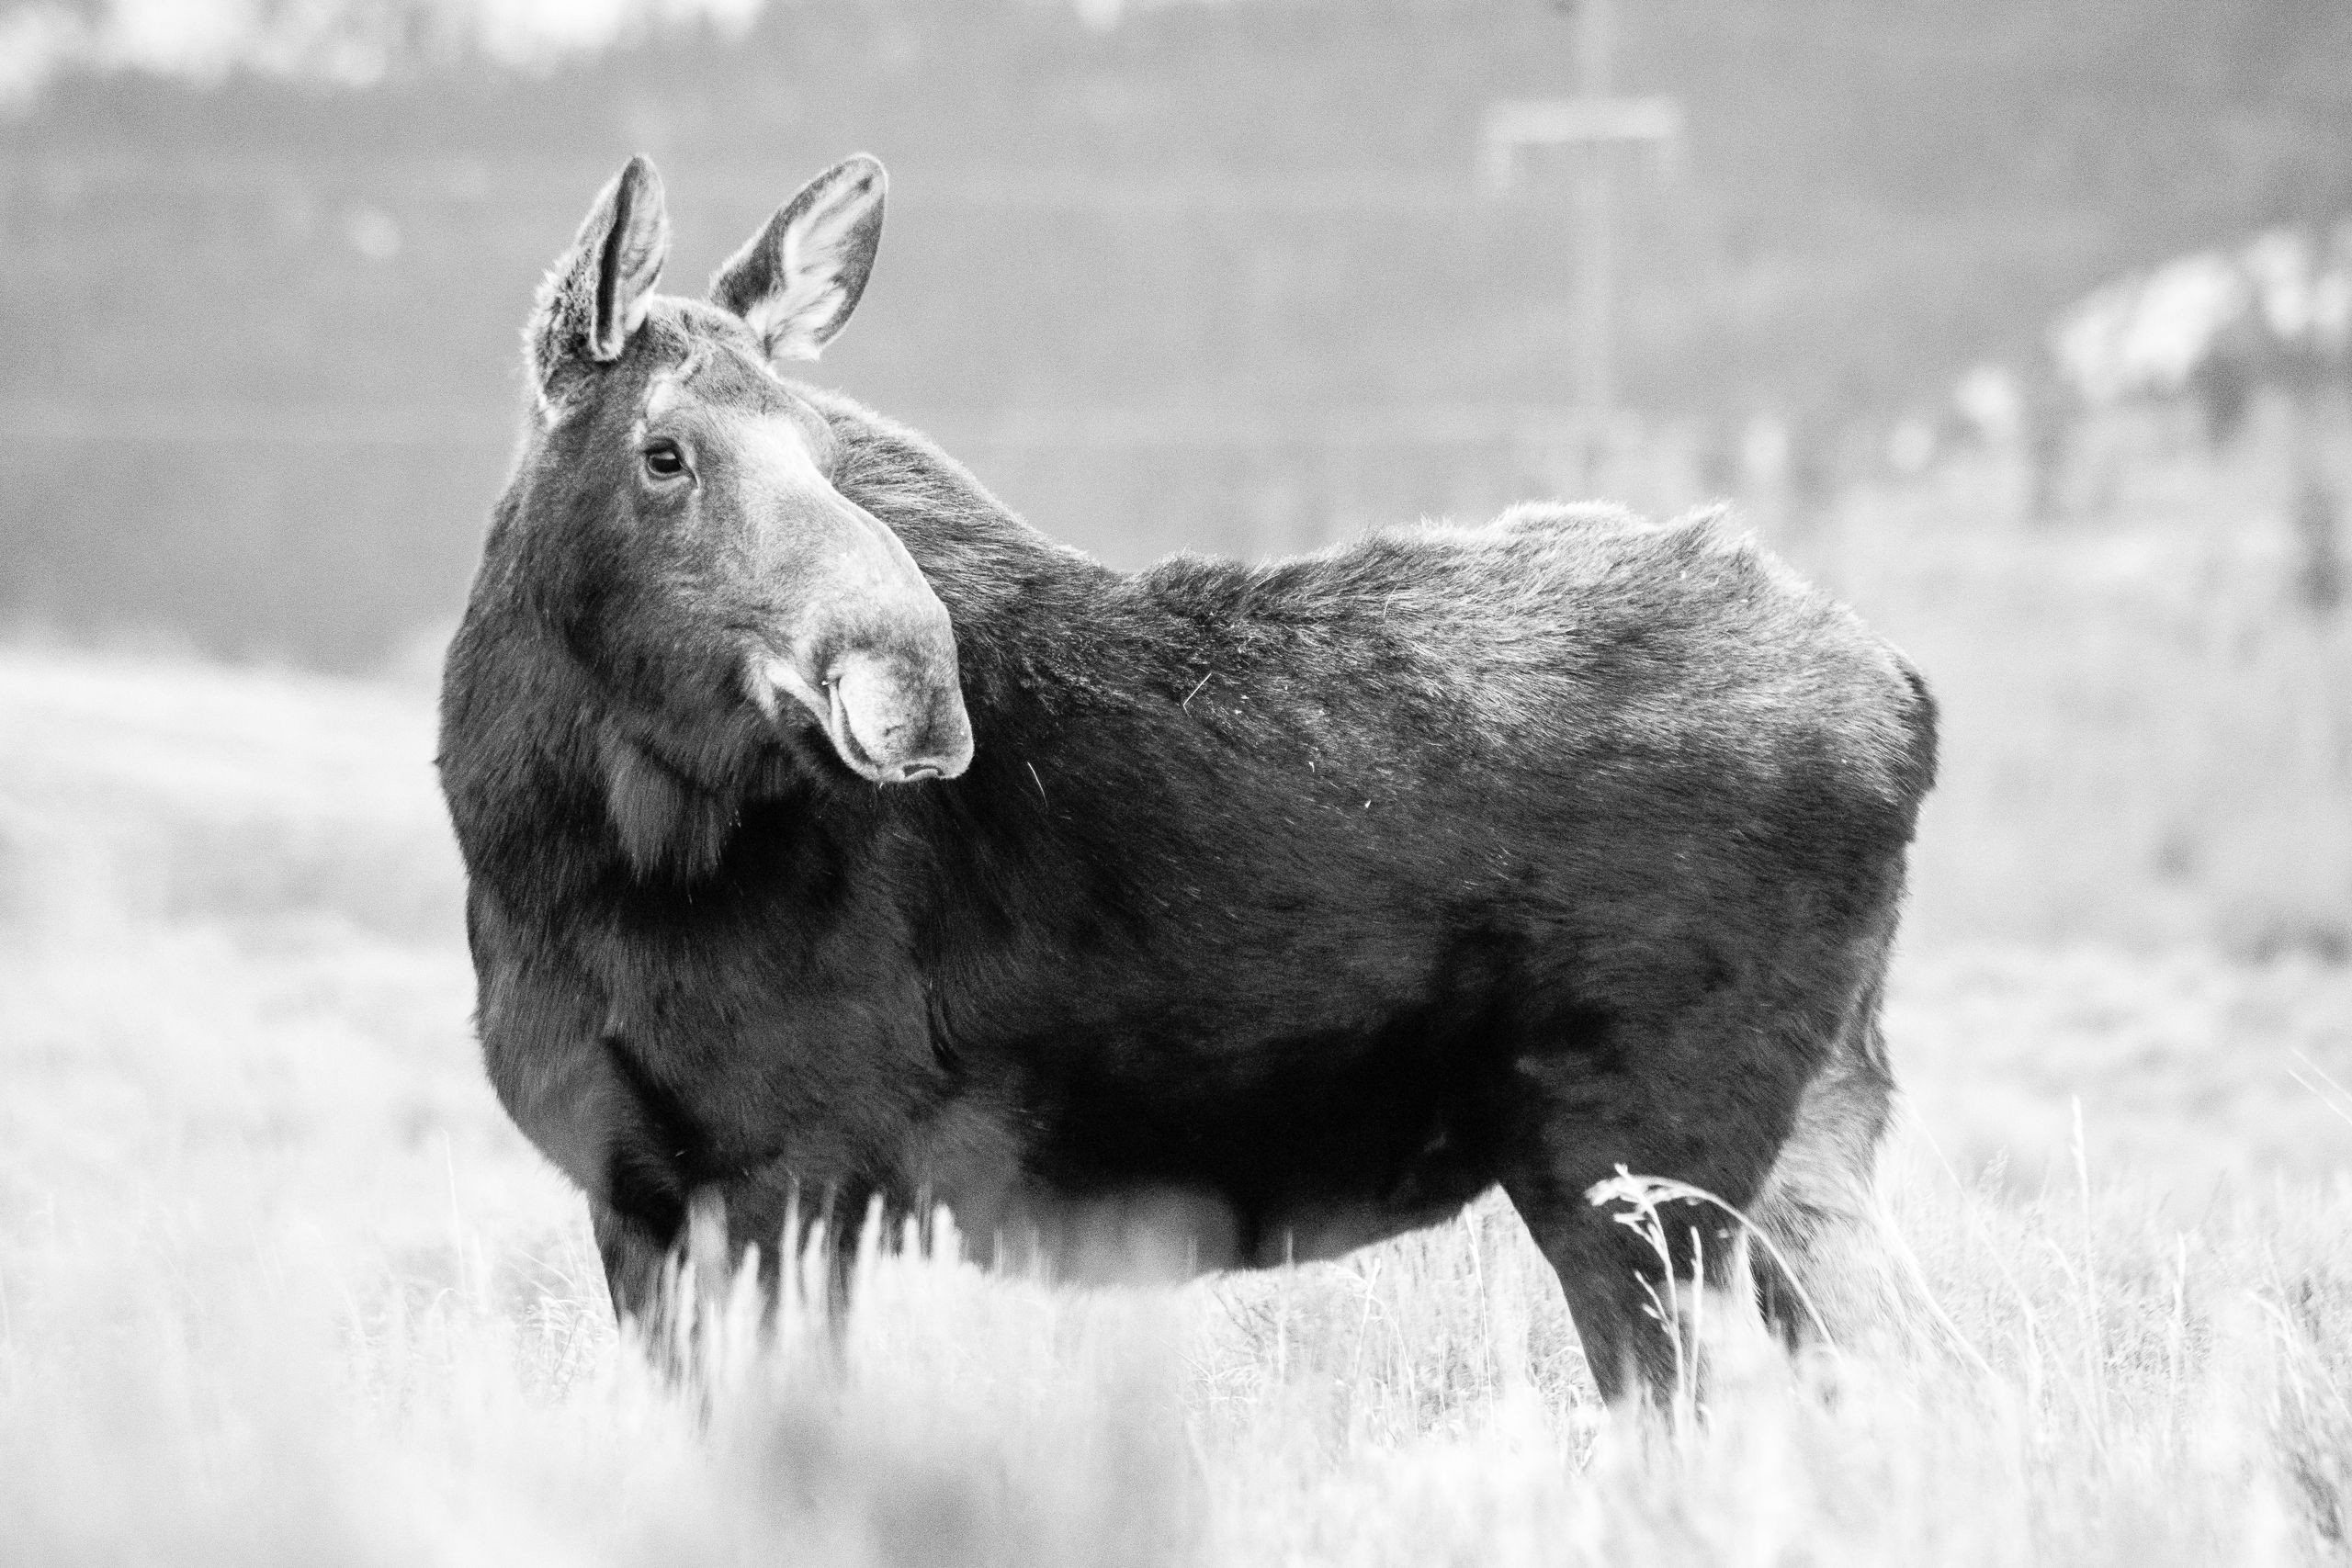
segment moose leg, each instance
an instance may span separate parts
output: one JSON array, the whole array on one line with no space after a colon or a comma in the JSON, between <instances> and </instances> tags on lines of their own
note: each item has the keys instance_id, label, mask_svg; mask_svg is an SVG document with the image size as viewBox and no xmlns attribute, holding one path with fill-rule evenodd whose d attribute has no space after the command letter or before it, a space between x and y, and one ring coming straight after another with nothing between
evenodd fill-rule
<instances>
[{"instance_id":1,"label":"moose leg","mask_svg":"<svg viewBox=\"0 0 2352 1568\"><path fill-rule=\"evenodd\" d=\"M791 1203L788 1184L768 1191L752 1182L709 1184L696 1190L686 1205L689 1216L665 1241L644 1221L592 1196L591 1218L616 1318L635 1325L654 1362L673 1376L690 1377L700 1360L702 1337L710 1331L747 1265L755 1268L760 1312L757 1331L763 1336L788 1322L787 1292L824 1325L828 1345L837 1361L843 1350L858 1246L858 1219L865 1211L862 1196L841 1196L806 1207Z\"/></svg>"},{"instance_id":2,"label":"moose leg","mask_svg":"<svg viewBox=\"0 0 2352 1568\"><path fill-rule=\"evenodd\" d=\"M820 1187L799 1181L783 1169L770 1168L717 1184L711 1189L723 1210L727 1244L736 1268L756 1251L759 1283L771 1317L782 1324L805 1308L812 1318L826 1324L837 1345L845 1332L864 1225L878 1190L871 1181L836 1180ZM887 1245L893 1232L889 1221L899 1210L886 1202L878 1244Z\"/></svg>"},{"instance_id":3,"label":"moose leg","mask_svg":"<svg viewBox=\"0 0 2352 1568\"><path fill-rule=\"evenodd\" d=\"M672 1248L668 1239L656 1236L645 1223L595 1196L589 1199L592 1227L604 1266L611 1303L616 1318L625 1324L635 1322L649 1345L661 1346L670 1338L668 1269Z\"/></svg>"},{"instance_id":4,"label":"moose leg","mask_svg":"<svg viewBox=\"0 0 2352 1568\"><path fill-rule=\"evenodd\" d=\"M1580 1009L1517 1061L1514 1079L1529 1101L1534 1124L1502 1184L1561 1282L1603 1398L1666 1397L1689 1385L1693 1347L1680 1319L1752 1318L1753 1301L1701 1293L1746 1285L1739 1221L1716 1202L1660 1201L1639 1227L1623 1203L1593 1203L1592 1190L1620 1173L1684 1184L1744 1213L1756 1198L1791 1130L1808 1082L1821 1066L1838 1018L1735 987L1675 984L1676 976L1635 976L1627 994L1649 993L1644 1011ZM1679 993L1681 1004L1665 1011L1656 998Z\"/></svg>"},{"instance_id":5,"label":"moose leg","mask_svg":"<svg viewBox=\"0 0 2352 1568\"><path fill-rule=\"evenodd\" d=\"M1770 1245L1754 1251L1758 1288L1764 1316L1793 1350L1829 1327L1815 1315L1826 1313L1832 1324L1862 1305L1871 1272L1866 1258L1876 1152L1889 1119L1893 1079L1878 1020L1879 987L1874 979L1859 996L1830 1062L1805 1089L1792 1132L1777 1158L1754 1207L1753 1217Z\"/></svg>"},{"instance_id":6,"label":"moose leg","mask_svg":"<svg viewBox=\"0 0 2352 1568\"><path fill-rule=\"evenodd\" d=\"M1736 1236L1721 1212L1690 1203L1663 1203L1656 1213L1672 1268L1646 1237L1612 1217L1622 1210L1592 1205L1583 1190L1547 1181L1506 1181L1506 1191L1560 1282L1595 1382L1605 1403L1614 1405L1645 1397L1661 1404L1691 1381L1698 1347L1688 1339L1691 1324L1725 1309L1712 1303L1699 1310L1695 1291L1724 1292L1736 1282Z\"/></svg>"}]
</instances>

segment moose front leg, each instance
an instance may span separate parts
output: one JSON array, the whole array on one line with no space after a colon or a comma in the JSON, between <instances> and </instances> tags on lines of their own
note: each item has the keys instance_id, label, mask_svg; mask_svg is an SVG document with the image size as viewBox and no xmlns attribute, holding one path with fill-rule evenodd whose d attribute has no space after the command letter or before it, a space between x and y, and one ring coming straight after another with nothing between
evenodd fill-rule
<instances>
[{"instance_id":1,"label":"moose front leg","mask_svg":"<svg viewBox=\"0 0 2352 1568\"><path fill-rule=\"evenodd\" d=\"M752 1177L703 1185L685 1202L682 1223L666 1229L593 1195L589 1210L616 1316L640 1335L657 1359L680 1371L693 1359L692 1337L733 1307L746 1288L756 1316L751 1325L762 1336L820 1323L837 1354L844 1342L864 1225L876 1192L869 1184L835 1183L809 1195L786 1179L766 1180Z\"/></svg>"},{"instance_id":2,"label":"moose front leg","mask_svg":"<svg viewBox=\"0 0 2352 1568\"><path fill-rule=\"evenodd\" d=\"M592 1227L604 1267L611 1305L616 1318L624 1324L636 1323L650 1336L664 1326L665 1277L673 1252L672 1239L656 1236L643 1222L623 1213L601 1197L588 1198Z\"/></svg>"},{"instance_id":3,"label":"moose front leg","mask_svg":"<svg viewBox=\"0 0 2352 1568\"><path fill-rule=\"evenodd\" d=\"M771 1317L802 1314L823 1320L837 1341L845 1331L858 1256L865 1242L866 1224L882 1192L876 1183L861 1179L803 1180L772 1168L714 1184L696 1194L697 1213L707 1201L724 1235L730 1268L739 1269L755 1257L761 1292ZM904 1207L883 1199L877 1245L887 1246Z\"/></svg>"}]
</instances>

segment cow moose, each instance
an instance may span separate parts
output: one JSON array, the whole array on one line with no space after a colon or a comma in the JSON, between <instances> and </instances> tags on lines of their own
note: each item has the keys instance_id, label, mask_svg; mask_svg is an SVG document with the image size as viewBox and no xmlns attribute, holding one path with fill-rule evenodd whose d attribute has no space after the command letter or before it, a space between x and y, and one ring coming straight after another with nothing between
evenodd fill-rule
<instances>
[{"instance_id":1,"label":"cow moose","mask_svg":"<svg viewBox=\"0 0 2352 1568\"><path fill-rule=\"evenodd\" d=\"M1498 1184L1556 1271L1600 1391L1630 1398L1671 1378L1660 1258L1587 1195L1619 1168L1689 1182L1747 1210L1779 1244L1756 1289L1786 1325L1815 1237L1858 1216L1892 1089L1877 1010L1916 816L1934 773L1934 707L1901 656L1713 513L1657 525L1609 506L1519 505L1488 525L1388 531L1269 564L1180 556L1128 574L1036 533L922 435L781 369L820 353L860 299L883 222L885 170L861 155L820 174L718 270L702 300L656 293L669 237L661 181L641 157L610 181L540 291L526 334L526 428L446 667L438 767L469 874L468 925L486 1069L513 1121L587 1195L616 1312L649 1314L690 1214L721 1203L732 1245L774 1247L790 1214L952 1212L974 1252L1095 1278L1151 1250L1202 1271L1323 1258L1446 1218ZM1731 1249L1706 1244L1703 1269L1724 1285Z\"/></svg>"}]
</instances>

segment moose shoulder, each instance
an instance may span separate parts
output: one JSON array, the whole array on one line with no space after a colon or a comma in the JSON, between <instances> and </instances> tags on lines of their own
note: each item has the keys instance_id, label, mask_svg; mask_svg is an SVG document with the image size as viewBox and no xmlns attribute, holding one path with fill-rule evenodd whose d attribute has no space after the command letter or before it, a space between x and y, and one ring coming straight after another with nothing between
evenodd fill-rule
<instances>
[{"instance_id":1,"label":"moose shoulder","mask_svg":"<svg viewBox=\"0 0 2352 1568\"><path fill-rule=\"evenodd\" d=\"M1755 1212L1801 1273L1812 1237L1857 1213L1891 1088L1876 1013L1909 838L1933 769L1933 707L1900 656L1712 515L1653 526L1612 509L1521 506L1486 528L1387 533L1268 566L1182 558L1123 575L1038 536L922 436L776 370L821 348L856 304L881 227L883 171L861 157L820 175L722 269L704 302L653 293L668 239L658 179L638 160L608 186L547 286L526 340L535 407L446 671L441 772L470 877L469 920L488 1072L516 1122L587 1193L619 1310L644 1311L691 1202L716 1194L738 1245L773 1245L793 1205L947 1204L966 1235L1084 1275L1157 1258L1229 1268L1329 1254L1442 1217L1499 1183L1559 1273L1598 1381L1611 1395L1668 1375L1671 1353L1645 1308L1658 1259L1585 1196L1618 1168L1690 1182ZM1777 1265L1765 1270L1768 1307L1790 1299Z\"/></svg>"}]
</instances>

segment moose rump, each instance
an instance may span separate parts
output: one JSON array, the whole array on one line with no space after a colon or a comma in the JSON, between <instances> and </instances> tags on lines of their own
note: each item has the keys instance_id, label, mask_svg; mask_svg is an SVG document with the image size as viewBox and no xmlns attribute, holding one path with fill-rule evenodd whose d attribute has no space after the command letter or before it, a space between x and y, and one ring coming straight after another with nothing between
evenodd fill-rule
<instances>
[{"instance_id":1,"label":"moose rump","mask_svg":"<svg viewBox=\"0 0 2352 1568\"><path fill-rule=\"evenodd\" d=\"M588 1195L619 1310L643 1313L691 1203L719 1198L735 1242L772 1247L793 1209L949 1206L967 1236L1081 1274L1155 1261L1237 1268L1329 1254L1444 1217L1498 1183L1559 1273L1598 1382L1612 1396L1670 1376L1671 1352L1645 1309L1660 1261L1586 1197L1619 1168L1688 1182L1757 1211L1801 1272L1813 1235L1858 1213L1891 1086L1876 1011L1916 814L1933 774L1933 707L1899 655L1712 514L1656 526L1611 508L1519 507L1487 527L1388 533L1268 566L1179 558L1136 574L1114 572L1032 531L923 437L781 371L840 330L870 268L884 195L879 165L855 158L811 182L695 302L652 292L667 238L658 182L640 161L609 186L545 292L529 339L537 400L446 675L442 774L469 874L469 916L489 1074L516 1122ZM1708 1243L1703 1267L1721 1282L1732 1249ZM1770 1276L1767 1306L1786 1315L1789 1280Z\"/></svg>"}]
</instances>

